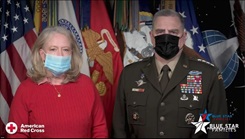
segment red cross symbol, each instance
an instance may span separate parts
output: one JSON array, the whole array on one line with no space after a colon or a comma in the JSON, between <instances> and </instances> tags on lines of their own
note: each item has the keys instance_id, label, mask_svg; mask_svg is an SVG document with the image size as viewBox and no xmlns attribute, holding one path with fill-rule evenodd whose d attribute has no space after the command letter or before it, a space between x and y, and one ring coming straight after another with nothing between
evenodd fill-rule
<instances>
[{"instance_id":1,"label":"red cross symbol","mask_svg":"<svg viewBox=\"0 0 245 139\"><path fill-rule=\"evenodd\" d=\"M9 124L11 125L7 127L10 131L10 132L14 132L12 131L16 128L13 124Z\"/></svg>"},{"instance_id":2,"label":"red cross symbol","mask_svg":"<svg viewBox=\"0 0 245 139\"><path fill-rule=\"evenodd\" d=\"M12 134L16 133L17 129L17 125L13 122L9 122L6 126L6 128L5 128L7 132L7 133Z\"/></svg>"}]
</instances>

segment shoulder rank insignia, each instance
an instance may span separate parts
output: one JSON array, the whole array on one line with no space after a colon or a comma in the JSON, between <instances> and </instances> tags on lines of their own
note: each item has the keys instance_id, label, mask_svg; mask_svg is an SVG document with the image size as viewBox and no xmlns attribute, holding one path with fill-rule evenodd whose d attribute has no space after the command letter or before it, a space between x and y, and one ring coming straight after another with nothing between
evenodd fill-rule
<instances>
[{"instance_id":1,"label":"shoulder rank insignia","mask_svg":"<svg viewBox=\"0 0 245 139\"><path fill-rule=\"evenodd\" d=\"M217 73L218 77L218 80L223 80L222 74L218 71Z\"/></svg>"},{"instance_id":2,"label":"shoulder rank insignia","mask_svg":"<svg viewBox=\"0 0 245 139\"><path fill-rule=\"evenodd\" d=\"M205 63L209 65L213 66L215 65L205 60L201 59L197 59L197 61L199 61Z\"/></svg>"}]
</instances>

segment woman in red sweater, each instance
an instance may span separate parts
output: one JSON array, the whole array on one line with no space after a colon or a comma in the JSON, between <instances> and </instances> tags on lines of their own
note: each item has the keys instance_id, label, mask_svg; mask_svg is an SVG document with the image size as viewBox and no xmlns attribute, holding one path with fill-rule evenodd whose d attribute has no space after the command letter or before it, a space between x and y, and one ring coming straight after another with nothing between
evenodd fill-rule
<instances>
[{"instance_id":1,"label":"woman in red sweater","mask_svg":"<svg viewBox=\"0 0 245 139\"><path fill-rule=\"evenodd\" d=\"M9 121L12 127L16 125L18 127L10 134L8 134L8 137L19 138L17 137L36 138L104 138L108 138L108 133L103 106L98 93L91 79L87 76L80 73L81 65L81 57L78 46L71 32L62 27L48 27L41 33L36 41L32 50L32 68L27 74L29 78L22 82L18 88L12 102L10 110Z\"/></svg>"}]
</instances>

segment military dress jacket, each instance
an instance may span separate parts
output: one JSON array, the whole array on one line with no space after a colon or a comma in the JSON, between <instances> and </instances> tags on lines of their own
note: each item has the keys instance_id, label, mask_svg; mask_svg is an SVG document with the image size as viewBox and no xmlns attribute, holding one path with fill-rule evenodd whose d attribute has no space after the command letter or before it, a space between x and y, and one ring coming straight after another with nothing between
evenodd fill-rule
<instances>
[{"instance_id":1,"label":"military dress jacket","mask_svg":"<svg viewBox=\"0 0 245 139\"><path fill-rule=\"evenodd\" d=\"M217 68L212 64L200 59L189 58L183 53L182 53L169 82L164 92L161 92L159 81L159 75L158 75L154 56L129 65L124 68L121 74L117 93L115 103L113 117L113 126L112 137L115 138L191 138L208 137L213 138L217 137L228 138L228 133L220 132L212 132L207 130L205 134L203 130L196 133L196 126L191 122L199 122L200 114L204 113L209 114L209 113L219 115L227 114L227 107L225 90L224 89L222 77L219 73ZM224 120L220 120L212 121L212 117L209 117L210 123L217 124L221 123L224 124L228 122Z\"/></svg>"}]
</instances>

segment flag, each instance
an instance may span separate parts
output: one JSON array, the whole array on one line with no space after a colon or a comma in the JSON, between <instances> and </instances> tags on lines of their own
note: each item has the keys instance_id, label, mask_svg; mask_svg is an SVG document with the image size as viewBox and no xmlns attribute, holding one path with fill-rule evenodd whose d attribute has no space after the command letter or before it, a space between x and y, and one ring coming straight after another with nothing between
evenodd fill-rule
<instances>
[{"instance_id":1,"label":"flag","mask_svg":"<svg viewBox=\"0 0 245 139\"><path fill-rule=\"evenodd\" d=\"M72 2L74 10L78 24L79 28L81 28L80 23L81 22L80 13L83 13L79 10L81 10L80 5L81 1L77 0L72 0Z\"/></svg>"},{"instance_id":2,"label":"flag","mask_svg":"<svg viewBox=\"0 0 245 139\"><path fill-rule=\"evenodd\" d=\"M242 62L239 60L237 51L238 47L238 42L233 19L232 20L230 0L217 1L213 0L206 0L204 1L193 1L194 6L196 13L198 22L203 35L204 43L206 47L209 52L209 55L213 63L218 67L222 74L223 79L226 91L227 102L229 115L231 115L231 118L229 118L229 122L233 124L239 124L239 129L236 130L236 132L231 132L230 135L232 137L237 137L243 134L244 136L244 92L241 88L237 88L238 84L242 84L236 81L244 81L244 68Z\"/></svg>"},{"instance_id":3,"label":"flag","mask_svg":"<svg viewBox=\"0 0 245 139\"><path fill-rule=\"evenodd\" d=\"M206 48L204 45L203 40L202 33L199 27L199 25L197 21L194 9L193 4L191 0L176 0L176 11L179 12L184 19L185 21L185 28L187 32L188 36L186 45L191 48L192 48L202 56L205 60L210 62L210 60L207 49Z\"/></svg>"},{"instance_id":4,"label":"flag","mask_svg":"<svg viewBox=\"0 0 245 139\"><path fill-rule=\"evenodd\" d=\"M109 132L110 132L112 124L112 118L114 106L115 97L118 84L119 77L123 67L120 55L118 44L110 20L104 1L96 1L92 0L91 3L91 8L90 29L86 29L82 31L82 34L86 43L87 51L90 61L90 69L91 77L96 86L97 89L100 94L105 110L107 123Z\"/></svg>"},{"instance_id":5,"label":"flag","mask_svg":"<svg viewBox=\"0 0 245 139\"><path fill-rule=\"evenodd\" d=\"M2 0L0 6L0 14L2 15L0 18L0 27L1 25L0 34L1 43L0 56L0 137L6 136L5 126L8 121L8 116L10 108L11 103L14 96L17 88L21 82L26 78L26 72L31 66L30 55L31 57L31 49L37 37L32 17L29 6L27 2L23 0Z\"/></svg>"},{"instance_id":6,"label":"flag","mask_svg":"<svg viewBox=\"0 0 245 139\"><path fill-rule=\"evenodd\" d=\"M42 23L41 21L42 25L41 23L41 29L39 31L40 34L44 28L45 29L48 25L48 15L49 17L48 12L48 0L42 0L42 14L41 12L42 16L41 14L42 21L41 19Z\"/></svg>"},{"instance_id":7,"label":"flag","mask_svg":"<svg viewBox=\"0 0 245 139\"><path fill-rule=\"evenodd\" d=\"M66 28L71 31L76 39L77 42L79 47L80 47L80 53L81 51L83 61L82 66L81 73L86 74L84 75L90 76L89 68L88 63L88 59L86 51L83 40L80 29L79 28L77 20L75 14L73 6L71 0L67 0L63 1L58 0L58 25Z\"/></svg>"},{"instance_id":8,"label":"flag","mask_svg":"<svg viewBox=\"0 0 245 139\"><path fill-rule=\"evenodd\" d=\"M39 33L40 28L41 30L41 26L42 12L42 0L35 0L34 5L34 22L35 28L37 32L38 35Z\"/></svg>"},{"instance_id":9,"label":"flag","mask_svg":"<svg viewBox=\"0 0 245 139\"><path fill-rule=\"evenodd\" d=\"M88 27L90 24L90 15L91 11L90 13L91 7L90 9L91 5L91 1L89 0L83 0L81 1L80 2L80 9L81 7L80 11L79 16L80 14L80 20L81 18L80 23L80 28Z\"/></svg>"},{"instance_id":10,"label":"flag","mask_svg":"<svg viewBox=\"0 0 245 139\"><path fill-rule=\"evenodd\" d=\"M34 12L33 10L34 23L37 34L40 34L41 33L43 29L45 29L48 25L49 16L51 12L47 12L49 11L48 8L49 8L48 5L49 5L47 0L35 0L34 3Z\"/></svg>"},{"instance_id":11,"label":"flag","mask_svg":"<svg viewBox=\"0 0 245 139\"><path fill-rule=\"evenodd\" d=\"M133 27L128 30L123 31L123 35L126 46L124 51L123 60L123 65L126 66L132 63L143 60L143 59L151 56L155 53L154 52L153 46L151 40L150 33L152 26L152 22L153 16L150 12L149 9L149 1L139 2L140 1L135 1L133 5L130 8L130 17L137 17L133 15L138 14L138 18L135 19L138 21L133 21L133 18L129 19L134 24L129 24ZM135 24L137 23L138 25Z\"/></svg>"},{"instance_id":12,"label":"flag","mask_svg":"<svg viewBox=\"0 0 245 139\"><path fill-rule=\"evenodd\" d=\"M47 5L48 15L45 16L48 16L47 21L48 19L47 25L50 26L57 26L57 20L58 22L57 15L58 15L57 11L58 5L57 7L58 3L57 5L58 2L55 0L53 0L49 1L51 0L47 1Z\"/></svg>"},{"instance_id":13,"label":"flag","mask_svg":"<svg viewBox=\"0 0 245 139\"><path fill-rule=\"evenodd\" d=\"M114 27L117 25L120 30L126 30L128 29L130 20L128 19L129 15L129 2L131 1L125 1L117 0L119 1L114 1L114 5L113 9L114 8L113 22L114 26L113 24Z\"/></svg>"},{"instance_id":14,"label":"flag","mask_svg":"<svg viewBox=\"0 0 245 139\"><path fill-rule=\"evenodd\" d=\"M202 31L204 41L204 45L207 49L212 63L213 63L218 67L222 74L224 80L224 84L226 88L231 84L234 79L238 69L238 58L236 52L238 47L238 43L235 31L234 24L232 21L229 0L222 1L222 5L219 1L208 0L199 2L193 1L196 13L198 14L197 19L200 27ZM226 15L226 18L225 18L221 15ZM211 9L207 9L208 6Z\"/></svg>"}]
</instances>

